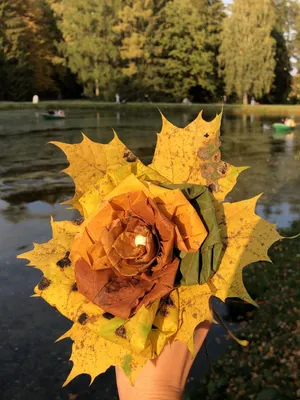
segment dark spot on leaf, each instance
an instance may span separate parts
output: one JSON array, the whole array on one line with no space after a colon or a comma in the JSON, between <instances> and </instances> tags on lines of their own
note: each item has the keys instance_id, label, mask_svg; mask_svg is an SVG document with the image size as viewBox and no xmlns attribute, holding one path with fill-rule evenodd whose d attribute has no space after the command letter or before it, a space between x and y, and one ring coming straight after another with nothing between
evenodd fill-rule
<instances>
[{"instance_id":1,"label":"dark spot on leaf","mask_svg":"<svg viewBox=\"0 0 300 400\"><path fill-rule=\"evenodd\" d=\"M71 260L69 258L70 252L68 251L63 258L58 261L57 261L56 265L60 267L61 268L67 267L71 265Z\"/></svg>"},{"instance_id":2,"label":"dark spot on leaf","mask_svg":"<svg viewBox=\"0 0 300 400\"><path fill-rule=\"evenodd\" d=\"M214 154L212 158L214 162L219 162L221 157L219 150L218 152Z\"/></svg>"},{"instance_id":3,"label":"dark spot on leaf","mask_svg":"<svg viewBox=\"0 0 300 400\"><path fill-rule=\"evenodd\" d=\"M78 291L77 283L76 282L72 285L71 290L74 291Z\"/></svg>"},{"instance_id":4,"label":"dark spot on leaf","mask_svg":"<svg viewBox=\"0 0 300 400\"><path fill-rule=\"evenodd\" d=\"M166 304L169 306L173 306L174 305L173 301L169 295L166 300Z\"/></svg>"},{"instance_id":5,"label":"dark spot on leaf","mask_svg":"<svg viewBox=\"0 0 300 400\"><path fill-rule=\"evenodd\" d=\"M78 319L78 322L83 325L86 323L88 317L86 313L84 313L80 315Z\"/></svg>"},{"instance_id":6,"label":"dark spot on leaf","mask_svg":"<svg viewBox=\"0 0 300 400\"><path fill-rule=\"evenodd\" d=\"M159 312L160 314L165 317L169 314L169 312L167 308L167 306L168 305L164 304L160 307Z\"/></svg>"},{"instance_id":7,"label":"dark spot on leaf","mask_svg":"<svg viewBox=\"0 0 300 400\"><path fill-rule=\"evenodd\" d=\"M105 312L103 315L104 318L110 320L116 317L112 314L108 312Z\"/></svg>"},{"instance_id":8,"label":"dark spot on leaf","mask_svg":"<svg viewBox=\"0 0 300 400\"><path fill-rule=\"evenodd\" d=\"M133 162L137 160L137 158L130 150L126 150L124 153L124 154L123 158L128 162Z\"/></svg>"},{"instance_id":9,"label":"dark spot on leaf","mask_svg":"<svg viewBox=\"0 0 300 400\"><path fill-rule=\"evenodd\" d=\"M76 219L72 222L76 225L81 225L83 223L84 219L82 216L81 218Z\"/></svg>"},{"instance_id":10,"label":"dark spot on leaf","mask_svg":"<svg viewBox=\"0 0 300 400\"><path fill-rule=\"evenodd\" d=\"M203 137L208 138L209 136L209 134L207 133L203 135L205 136Z\"/></svg>"},{"instance_id":11,"label":"dark spot on leaf","mask_svg":"<svg viewBox=\"0 0 300 400\"><path fill-rule=\"evenodd\" d=\"M47 288L51 283L52 282L45 277L43 277L40 282L39 281L38 288L39 290L43 290Z\"/></svg>"},{"instance_id":12,"label":"dark spot on leaf","mask_svg":"<svg viewBox=\"0 0 300 400\"><path fill-rule=\"evenodd\" d=\"M167 316L169 313L169 307L175 306L174 305L173 301L170 296L168 296L166 297L161 299L159 310L158 312L163 316Z\"/></svg>"},{"instance_id":13,"label":"dark spot on leaf","mask_svg":"<svg viewBox=\"0 0 300 400\"><path fill-rule=\"evenodd\" d=\"M217 170L223 175L226 173L227 169L228 166L226 162L224 162L222 166Z\"/></svg>"},{"instance_id":14,"label":"dark spot on leaf","mask_svg":"<svg viewBox=\"0 0 300 400\"><path fill-rule=\"evenodd\" d=\"M195 313L192 314L192 315L195 320L197 318L197 314Z\"/></svg>"},{"instance_id":15,"label":"dark spot on leaf","mask_svg":"<svg viewBox=\"0 0 300 400\"><path fill-rule=\"evenodd\" d=\"M212 192L216 191L216 187L215 184L211 183L213 184L208 185L208 188L210 192Z\"/></svg>"},{"instance_id":16,"label":"dark spot on leaf","mask_svg":"<svg viewBox=\"0 0 300 400\"><path fill-rule=\"evenodd\" d=\"M154 325L152 324L151 330L152 329L153 330L157 330L158 328Z\"/></svg>"},{"instance_id":17,"label":"dark spot on leaf","mask_svg":"<svg viewBox=\"0 0 300 400\"><path fill-rule=\"evenodd\" d=\"M116 335L125 339L126 339L126 330L124 326L122 325L116 329L115 332Z\"/></svg>"}]
</instances>

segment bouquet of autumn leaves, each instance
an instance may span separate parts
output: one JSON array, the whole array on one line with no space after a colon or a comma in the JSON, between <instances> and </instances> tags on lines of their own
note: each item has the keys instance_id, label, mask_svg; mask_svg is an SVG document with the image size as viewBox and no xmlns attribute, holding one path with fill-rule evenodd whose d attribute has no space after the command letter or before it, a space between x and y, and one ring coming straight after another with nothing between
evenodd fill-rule
<instances>
[{"instance_id":1,"label":"bouquet of autumn leaves","mask_svg":"<svg viewBox=\"0 0 300 400\"><path fill-rule=\"evenodd\" d=\"M232 190L239 174L245 167L234 167L221 160L219 148L221 114L209 123L200 115L184 129L178 128L162 117L163 122L152 163L147 167L115 136L109 144L94 143L85 136L80 144L53 143L65 152L70 164L65 172L73 178L76 190L73 199L68 202L81 213L82 218L74 221L55 222L51 219L53 238L47 243L34 245L33 250L19 256L30 260L29 265L39 268L44 275L35 289L36 296L40 296L73 322L73 327L58 340L69 337L73 340L72 356L73 368L65 384L79 374L89 374L92 380L112 365L121 367L132 383L147 361L158 356L166 345L176 340L183 341L193 355L193 334L197 325L205 320L215 321L209 300L214 296L224 301L228 297L237 297L254 305L243 284L242 270L245 265L261 260L269 260L267 253L269 246L280 237L274 226L255 214L255 207L258 197L234 203L224 202L225 196Z\"/></svg>"}]
</instances>

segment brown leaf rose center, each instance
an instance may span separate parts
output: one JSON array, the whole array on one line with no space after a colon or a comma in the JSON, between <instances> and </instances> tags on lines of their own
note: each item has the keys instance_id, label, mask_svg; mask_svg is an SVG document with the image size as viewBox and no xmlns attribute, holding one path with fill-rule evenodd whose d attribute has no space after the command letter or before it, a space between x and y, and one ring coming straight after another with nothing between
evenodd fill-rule
<instances>
[{"instance_id":1,"label":"brown leaf rose center","mask_svg":"<svg viewBox=\"0 0 300 400\"><path fill-rule=\"evenodd\" d=\"M142 305L147 305L169 293L173 288L179 262L173 253L177 228L173 221L161 210L153 199L145 195L143 191L136 191L117 196L108 201L100 211L86 222L83 233L74 245L71 254L76 252L80 254L75 263L75 270L78 289L83 295L101 307L104 311L123 318L127 318L134 314Z\"/></svg>"}]
</instances>

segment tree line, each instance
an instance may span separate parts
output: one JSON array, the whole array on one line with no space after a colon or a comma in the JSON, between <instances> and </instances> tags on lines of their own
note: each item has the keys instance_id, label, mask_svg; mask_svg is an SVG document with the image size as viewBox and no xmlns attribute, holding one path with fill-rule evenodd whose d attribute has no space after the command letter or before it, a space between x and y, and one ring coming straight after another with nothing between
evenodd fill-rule
<instances>
[{"instance_id":1,"label":"tree line","mask_svg":"<svg viewBox=\"0 0 300 400\"><path fill-rule=\"evenodd\" d=\"M182 101L184 97L199 102L210 102L225 99L235 102L242 101L246 103L252 98L269 103L279 103L291 101L291 97L300 99L299 86L299 75L292 77L292 70L300 72L300 5L298 0L234 0L231 6L225 8L222 0L16 0L0 0L0 100L30 100L33 94L37 94L42 98L73 98L81 96L95 97L105 100L113 100L117 92L123 100L132 101L150 98L156 101Z\"/></svg>"}]
</instances>

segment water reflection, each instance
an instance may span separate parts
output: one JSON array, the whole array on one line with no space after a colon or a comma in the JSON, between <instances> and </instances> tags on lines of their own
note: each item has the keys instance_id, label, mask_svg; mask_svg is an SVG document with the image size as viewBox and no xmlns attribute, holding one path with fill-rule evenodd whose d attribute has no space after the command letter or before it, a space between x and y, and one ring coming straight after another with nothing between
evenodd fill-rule
<instances>
[{"instance_id":1,"label":"water reflection","mask_svg":"<svg viewBox=\"0 0 300 400\"><path fill-rule=\"evenodd\" d=\"M73 183L67 175L58 173L67 165L63 152L48 143L51 139L75 144L81 141L81 131L86 133L92 140L108 143L113 137L112 128L116 129L122 141L146 163L150 162L155 148L156 134L161 129L161 119L156 107L144 108L125 105L124 107L92 110L66 110L67 119L56 121L44 121L38 111L30 110L0 111L0 144L2 150L0 156L1 167L0 172L0 197L13 206L39 201L54 204L71 195L73 190ZM281 118L277 116L247 115L237 116L224 112L222 131L223 159L235 165L249 165L251 169L243 173L237 186L229 196L229 200L240 200L264 191L264 195L260 201L260 212L265 207L281 204L281 212L288 220L296 216L285 206L297 204L300 192L299 173L300 160L297 156L300 152L300 130L286 134L263 130L263 124L271 124ZM185 126L196 117L198 111L195 107L169 108L161 107L163 113L177 126ZM204 110L203 116L208 120L212 119L218 110L210 107ZM283 226L282 218L276 218L277 213L271 206L270 217ZM10 207L2 215L5 219L10 213Z\"/></svg>"},{"instance_id":2,"label":"water reflection","mask_svg":"<svg viewBox=\"0 0 300 400\"><path fill-rule=\"evenodd\" d=\"M16 205L4 202L0 202L4 205L1 205L1 213L4 218L8 221L13 223L17 223L25 219L29 219L30 217L28 210L26 206L22 204Z\"/></svg>"}]
</instances>

